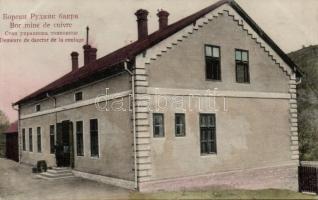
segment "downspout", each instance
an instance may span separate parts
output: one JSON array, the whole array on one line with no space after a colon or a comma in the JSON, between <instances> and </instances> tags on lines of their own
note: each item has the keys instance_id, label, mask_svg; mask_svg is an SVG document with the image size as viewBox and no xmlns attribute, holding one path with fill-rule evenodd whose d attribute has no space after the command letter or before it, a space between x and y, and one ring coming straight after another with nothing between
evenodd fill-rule
<instances>
[{"instance_id":1,"label":"downspout","mask_svg":"<svg viewBox=\"0 0 318 200\"><path fill-rule=\"evenodd\" d=\"M53 100L54 102L54 108L56 108L56 98L49 95L48 91L46 94L46 97ZM55 127L57 123L57 112L55 112Z\"/></svg>"},{"instance_id":2,"label":"downspout","mask_svg":"<svg viewBox=\"0 0 318 200\"><path fill-rule=\"evenodd\" d=\"M298 85L302 83L302 81L301 76L297 82L296 80L296 85Z\"/></svg>"},{"instance_id":3,"label":"downspout","mask_svg":"<svg viewBox=\"0 0 318 200\"><path fill-rule=\"evenodd\" d=\"M19 156L18 154L19 158L19 164L21 164L21 160L22 154L21 145L22 141L21 143L20 130L20 113L19 104L17 109L16 107L15 109L14 104L10 105L12 106L12 109L16 110L18 113L18 149L19 153L18 151Z\"/></svg>"},{"instance_id":4,"label":"downspout","mask_svg":"<svg viewBox=\"0 0 318 200\"><path fill-rule=\"evenodd\" d=\"M296 86L302 83L302 78L300 77L298 78L300 79L296 81ZM299 157L298 161L298 165L301 166L301 161ZM298 107L297 109L297 115L298 113ZM299 148L299 145L298 143L298 147ZM297 124L298 126L298 121ZM299 132L298 135L299 137ZM298 149L298 151L300 150ZM298 102L298 101L297 100L297 102Z\"/></svg>"},{"instance_id":5,"label":"downspout","mask_svg":"<svg viewBox=\"0 0 318 200\"><path fill-rule=\"evenodd\" d=\"M132 106L133 124L133 137L134 155L134 177L135 189L138 189L138 185L137 168L137 156L136 139L136 123L135 114L136 116L135 107L135 88L134 77L134 73L128 69L128 65L127 64L128 60L124 62L124 67L125 71L127 71L131 77L131 83L132 90L131 88L132 94Z\"/></svg>"}]
</instances>

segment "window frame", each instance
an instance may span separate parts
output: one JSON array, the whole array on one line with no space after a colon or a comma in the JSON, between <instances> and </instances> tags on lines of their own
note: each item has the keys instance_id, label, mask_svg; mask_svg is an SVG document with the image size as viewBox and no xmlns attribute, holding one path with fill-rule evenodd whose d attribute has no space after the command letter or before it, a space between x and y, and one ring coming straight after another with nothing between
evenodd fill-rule
<instances>
[{"instance_id":1,"label":"window frame","mask_svg":"<svg viewBox=\"0 0 318 200\"><path fill-rule=\"evenodd\" d=\"M175 137L185 137L186 135L186 118L185 113L175 113ZM177 126L181 124L177 124L177 117L178 115L183 116L183 123L184 121L183 126L183 134L177 134Z\"/></svg>"},{"instance_id":2,"label":"window frame","mask_svg":"<svg viewBox=\"0 0 318 200\"><path fill-rule=\"evenodd\" d=\"M42 128L38 126L36 129L36 138L37 144L36 142L37 146L37 153L42 153Z\"/></svg>"},{"instance_id":3,"label":"window frame","mask_svg":"<svg viewBox=\"0 0 318 200\"><path fill-rule=\"evenodd\" d=\"M93 158L100 158L100 148L99 143L100 145L99 132L99 126L98 119L96 118L92 118L94 119L90 119L89 121L89 125L90 141L90 157ZM93 155L92 152L92 135L91 122L92 120L96 120L97 122L97 130L93 130L97 132L97 151L98 149L97 155Z\"/></svg>"},{"instance_id":4,"label":"window frame","mask_svg":"<svg viewBox=\"0 0 318 200\"><path fill-rule=\"evenodd\" d=\"M29 152L33 152L33 132L32 128L29 128L28 137L29 135Z\"/></svg>"},{"instance_id":5,"label":"window frame","mask_svg":"<svg viewBox=\"0 0 318 200\"><path fill-rule=\"evenodd\" d=\"M216 123L217 125L216 118L216 114L214 113L199 113L199 130L200 134L199 132L200 141L199 139L200 145L200 155L202 156L217 155L217 132ZM201 135L202 131L201 133L202 128L207 128L205 129L211 128L212 130L213 131L214 129L214 146L215 152L211 151L212 152L208 152L202 153L202 142ZM213 116L214 120L214 126L208 127L201 127L201 117L203 116L207 116L209 115ZM213 133L212 131L212 135Z\"/></svg>"},{"instance_id":6,"label":"window frame","mask_svg":"<svg viewBox=\"0 0 318 200\"><path fill-rule=\"evenodd\" d=\"M75 122L75 127L76 143L76 156L78 156L83 157L85 153L84 148L84 121L82 120L80 120L78 121ZM81 144L82 148L82 150L81 154L79 154L78 147L78 136L79 132L78 130L77 123L78 123L81 122L82 126L81 134L82 138Z\"/></svg>"},{"instance_id":7,"label":"window frame","mask_svg":"<svg viewBox=\"0 0 318 200\"><path fill-rule=\"evenodd\" d=\"M36 104L34 108L35 113L36 112L40 112L41 110L41 104Z\"/></svg>"},{"instance_id":8,"label":"window frame","mask_svg":"<svg viewBox=\"0 0 318 200\"><path fill-rule=\"evenodd\" d=\"M152 117L153 117L152 121L153 120L152 126L153 124L153 138L164 138L165 136L165 127L164 118L164 114L162 113L153 113ZM155 121L155 117L156 115L161 116L162 116L162 131L163 129L162 134L161 136L159 132L159 135L156 135L155 132L155 126L156 128Z\"/></svg>"},{"instance_id":9,"label":"window frame","mask_svg":"<svg viewBox=\"0 0 318 200\"><path fill-rule=\"evenodd\" d=\"M249 60L250 56L249 55L249 51L247 50L235 48L234 54L235 62L235 77L236 83L245 84L250 84L250 71ZM247 69L247 81L241 82L238 81L238 75L237 77L238 73L238 64L245 66ZM245 52L247 53L247 61L243 61L242 57L242 53ZM241 54L241 60L237 60L236 57L236 53L238 50Z\"/></svg>"},{"instance_id":10,"label":"window frame","mask_svg":"<svg viewBox=\"0 0 318 200\"><path fill-rule=\"evenodd\" d=\"M55 140L56 136L54 135L56 135L55 131L56 133L55 127L57 127L53 124L52 123L49 127L49 131L50 145L50 154L55 154ZM52 146L52 135L53 137L53 149ZM53 135L51 131L52 130L51 127L53 127Z\"/></svg>"},{"instance_id":11,"label":"window frame","mask_svg":"<svg viewBox=\"0 0 318 200\"><path fill-rule=\"evenodd\" d=\"M205 80L208 81L222 81L221 59L221 47L217 45L215 45L205 44L204 46L204 50L205 66ZM207 77L207 57L209 57L214 60L218 60L219 64L219 74L218 72L219 79L211 79ZM213 48L218 48L219 50L219 57L214 57L213 54ZM212 49L212 56L207 56L207 52L206 49L207 47L211 47Z\"/></svg>"},{"instance_id":12,"label":"window frame","mask_svg":"<svg viewBox=\"0 0 318 200\"><path fill-rule=\"evenodd\" d=\"M26 132L25 128L22 128L22 150L25 151L26 151Z\"/></svg>"},{"instance_id":13,"label":"window frame","mask_svg":"<svg viewBox=\"0 0 318 200\"><path fill-rule=\"evenodd\" d=\"M76 102L84 100L83 99L83 92L81 91L76 91L74 94L74 101ZM76 95L80 93L81 95L81 99L79 100L78 101L76 97L78 97Z\"/></svg>"}]
</instances>

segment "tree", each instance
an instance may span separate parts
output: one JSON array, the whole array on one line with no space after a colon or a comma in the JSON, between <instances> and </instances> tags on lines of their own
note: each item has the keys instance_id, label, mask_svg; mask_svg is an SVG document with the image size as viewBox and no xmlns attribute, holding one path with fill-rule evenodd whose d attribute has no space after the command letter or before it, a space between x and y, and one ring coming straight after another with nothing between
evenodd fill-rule
<instances>
[{"instance_id":1,"label":"tree","mask_svg":"<svg viewBox=\"0 0 318 200\"><path fill-rule=\"evenodd\" d=\"M304 74L302 78L302 82L297 86L298 106L298 121L300 156L300 160L318 160L318 80L318 46L309 46L309 47L301 49L295 52L290 53L289 55L294 62L300 67Z\"/></svg>"},{"instance_id":2,"label":"tree","mask_svg":"<svg viewBox=\"0 0 318 200\"><path fill-rule=\"evenodd\" d=\"M9 122L8 118L5 114L5 113L0 110L0 157L4 157L5 155L5 135L3 133L8 127L9 126Z\"/></svg>"}]
</instances>

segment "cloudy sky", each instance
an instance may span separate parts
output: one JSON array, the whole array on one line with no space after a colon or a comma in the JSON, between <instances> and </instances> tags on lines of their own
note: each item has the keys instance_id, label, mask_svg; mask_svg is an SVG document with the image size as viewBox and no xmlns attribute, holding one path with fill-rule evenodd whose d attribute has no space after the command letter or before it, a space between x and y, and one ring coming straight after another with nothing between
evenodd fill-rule
<instances>
[{"instance_id":1,"label":"cloudy sky","mask_svg":"<svg viewBox=\"0 0 318 200\"><path fill-rule=\"evenodd\" d=\"M38 14L78 14L79 19L72 21L73 26L70 30L79 32L81 38L85 37L85 28L88 24L91 29L90 43L98 48L97 56L101 57L137 39L135 11L140 8L149 10L149 33L155 31L158 26L156 13L158 9L164 9L170 12L169 23L174 22L216 2L215 0L109 0L67 0L61 1L39 0L0 0L0 37L5 39L5 31L15 32L20 29L10 29L8 20L3 20L3 14L20 15L33 13ZM77 50L80 54L80 66L83 62L82 43L35 43L31 44L25 43L0 43L0 110L4 111L12 122L17 119L17 113L10 107L12 103L56 79L71 70L70 52ZM236 0L245 10L285 52L295 51L305 46L318 44L318 0L313 0ZM54 23L63 22L58 18ZM49 30L60 30L57 28Z\"/></svg>"}]
</instances>

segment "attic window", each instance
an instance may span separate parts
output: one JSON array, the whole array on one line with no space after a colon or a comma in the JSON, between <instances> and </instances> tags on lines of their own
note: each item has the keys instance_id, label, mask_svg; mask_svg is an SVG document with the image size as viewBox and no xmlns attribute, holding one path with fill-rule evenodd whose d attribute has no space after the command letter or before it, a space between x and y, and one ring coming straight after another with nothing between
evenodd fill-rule
<instances>
[{"instance_id":1,"label":"attic window","mask_svg":"<svg viewBox=\"0 0 318 200\"><path fill-rule=\"evenodd\" d=\"M75 95L75 101L81 101L83 98L82 92L76 92Z\"/></svg>"},{"instance_id":2,"label":"attic window","mask_svg":"<svg viewBox=\"0 0 318 200\"><path fill-rule=\"evenodd\" d=\"M250 82L249 71L249 54L247 50L243 50L237 49L235 51L236 70L236 79L237 83L248 83Z\"/></svg>"},{"instance_id":3,"label":"attic window","mask_svg":"<svg viewBox=\"0 0 318 200\"><path fill-rule=\"evenodd\" d=\"M220 47L216 46L209 45L205 45L205 53L206 71L206 79L209 80L221 80L221 74L220 55Z\"/></svg>"},{"instance_id":4,"label":"attic window","mask_svg":"<svg viewBox=\"0 0 318 200\"><path fill-rule=\"evenodd\" d=\"M38 104L36 105L35 106L35 112L37 112L41 111L41 106L42 105Z\"/></svg>"}]
</instances>

